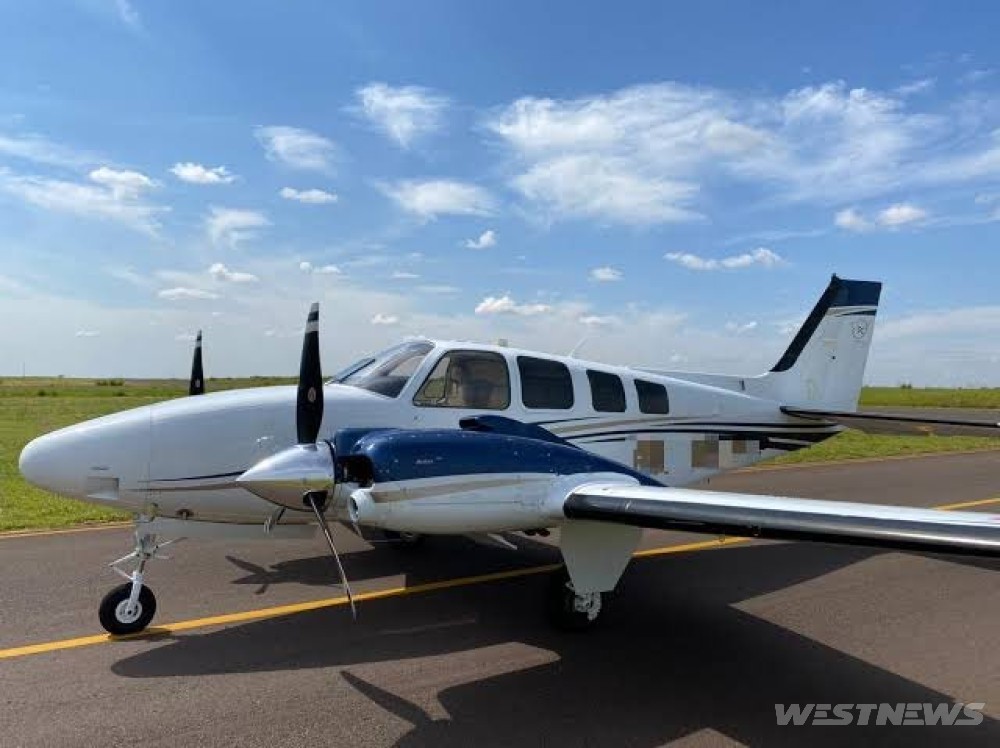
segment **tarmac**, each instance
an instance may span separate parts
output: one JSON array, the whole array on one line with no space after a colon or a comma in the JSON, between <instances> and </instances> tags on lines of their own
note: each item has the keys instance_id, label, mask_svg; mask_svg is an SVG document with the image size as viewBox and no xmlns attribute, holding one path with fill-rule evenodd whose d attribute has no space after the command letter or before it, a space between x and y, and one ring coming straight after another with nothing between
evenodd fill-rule
<instances>
[{"instance_id":1,"label":"tarmac","mask_svg":"<svg viewBox=\"0 0 1000 748\"><path fill-rule=\"evenodd\" d=\"M154 629L140 639L112 640L100 631L96 611L102 595L119 581L106 564L131 550L129 529L113 528L0 537L0 746L220 745L233 746L536 746L885 745L1000 745L1000 561L905 554L826 545L717 539L678 533L649 532L596 629L577 635L550 630L543 614L546 574L560 559L552 541L511 535L519 552L458 538L432 538L416 549L363 542L343 527L336 530L348 576L363 599L354 622L321 541L184 541L167 550L172 560L151 562L146 580L159 599ZM744 471L713 480L710 489L1000 512L1000 451ZM984 702L982 723L975 726L778 726L775 704L878 704Z\"/></svg>"}]
</instances>

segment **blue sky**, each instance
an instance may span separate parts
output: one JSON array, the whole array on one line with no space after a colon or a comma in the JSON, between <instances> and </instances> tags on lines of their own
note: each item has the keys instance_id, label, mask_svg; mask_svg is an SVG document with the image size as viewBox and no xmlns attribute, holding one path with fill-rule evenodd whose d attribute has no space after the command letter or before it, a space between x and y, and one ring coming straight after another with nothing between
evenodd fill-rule
<instances>
[{"instance_id":1,"label":"blue sky","mask_svg":"<svg viewBox=\"0 0 1000 748\"><path fill-rule=\"evenodd\" d=\"M184 376L192 331L204 327L209 374L293 373L307 303L322 301L325 368L410 335L492 340L564 353L586 338L580 355L616 362L748 373L770 366L832 273L886 282L869 381L1000 386L1000 304L996 283L1000 230L1000 63L995 42L1000 12L993 3L752 3L220 2L55 1L0 4L0 315L0 374Z\"/></svg>"}]
</instances>

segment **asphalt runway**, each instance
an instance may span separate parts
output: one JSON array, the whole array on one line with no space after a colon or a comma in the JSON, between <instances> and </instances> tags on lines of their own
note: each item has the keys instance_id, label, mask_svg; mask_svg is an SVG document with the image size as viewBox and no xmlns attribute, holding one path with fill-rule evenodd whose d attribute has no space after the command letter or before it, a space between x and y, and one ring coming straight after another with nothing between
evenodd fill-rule
<instances>
[{"instance_id":1,"label":"asphalt runway","mask_svg":"<svg viewBox=\"0 0 1000 748\"><path fill-rule=\"evenodd\" d=\"M659 550L633 562L595 631L569 636L548 629L542 611L546 575L537 569L559 561L552 544L519 537L520 554L456 538L435 538L416 551L364 544L342 529L337 532L356 592L385 594L361 603L356 624L343 604L321 541L184 542L169 549L172 560L152 563L147 580L158 596L160 634L134 640L108 641L96 622L96 604L117 579L105 565L131 548L127 529L0 538L0 746L218 745L233 746L501 745L519 746L799 745L1000 745L1000 561L892 553L801 543L732 542L675 533L647 532L643 547ZM974 502L970 509L1000 513L1000 452L865 462L851 465L747 471L711 481L710 488L926 506ZM778 727L774 704L986 702L982 725L961 727ZM499 579L467 580L490 573Z\"/></svg>"}]
</instances>

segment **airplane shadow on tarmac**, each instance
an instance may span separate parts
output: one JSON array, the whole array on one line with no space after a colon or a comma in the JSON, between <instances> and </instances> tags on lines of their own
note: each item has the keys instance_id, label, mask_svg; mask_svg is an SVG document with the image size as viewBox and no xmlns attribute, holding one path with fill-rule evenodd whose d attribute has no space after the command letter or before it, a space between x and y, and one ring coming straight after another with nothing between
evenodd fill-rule
<instances>
[{"instance_id":1,"label":"airplane shadow on tarmac","mask_svg":"<svg viewBox=\"0 0 1000 748\"><path fill-rule=\"evenodd\" d=\"M821 576L871 557L873 551L804 544L764 544L634 561L595 631L576 635L551 632L541 616L545 575L365 602L354 624L345 607L329 608L181 637L113 664L113 672L128 678L148 678L329 668L330 706L336 708L335 694L351 688L412 726L399 745L534 745L653 746L707 729L747 744L841 746L844 742L917 745L1000 745L1000 722L987 717L976 727L777 727L774 704L950 702L946 695L735 608L733 604ZM545 662L442 688L436 696L449 718L436 720L424 708L376 683L371 675L372 664L463 653L514 642L552 654ZM256 569L242 583L269 584L292 578L329 584L327 565L319 575L314 558L259 575ZM397 571L401 563L392 551L348 555L351 577L377 576L382 564ZM415 554L407 583L433 574L442 563L454 574L454 554L463 547L458 541L425 559ZM555 558L552 548L539 544L528 552L543 563ZM360 720L364 716L337 713L336 720ZM939 646L960 646L945 639Z\"/></svg>"}]
</instances>

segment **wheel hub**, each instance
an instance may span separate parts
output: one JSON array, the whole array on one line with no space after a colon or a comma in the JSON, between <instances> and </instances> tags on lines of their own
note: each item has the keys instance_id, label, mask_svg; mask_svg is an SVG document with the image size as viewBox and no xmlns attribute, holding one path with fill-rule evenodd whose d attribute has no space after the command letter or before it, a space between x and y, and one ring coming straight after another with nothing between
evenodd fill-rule
<instances>
[{"instance_id":1,"label":"wheel hub","mask_svg":"<svg viewBox=\"0 0 1000 748\"><path fill-rule=\"evenodd\" d=\"M586 614L588 620L592 621L596 619L600 613L602 602L602 597L600 593L595 592L584 594L575 594L573 601L573 608L574 612Z\"/></svg>"},{"instance_id":2,"label":"wheel hub","mask_svg":"<svg viewBox=\"0 0 1000 748\"><path fill-rule=\"evenodd\" d=\"M115 607L115 615L117 620L123 624L131 624L138 620L142 614L142 604L138 600L133 607L129 608L129 599L125 598Z\"/></svg>"}]
</instances>

